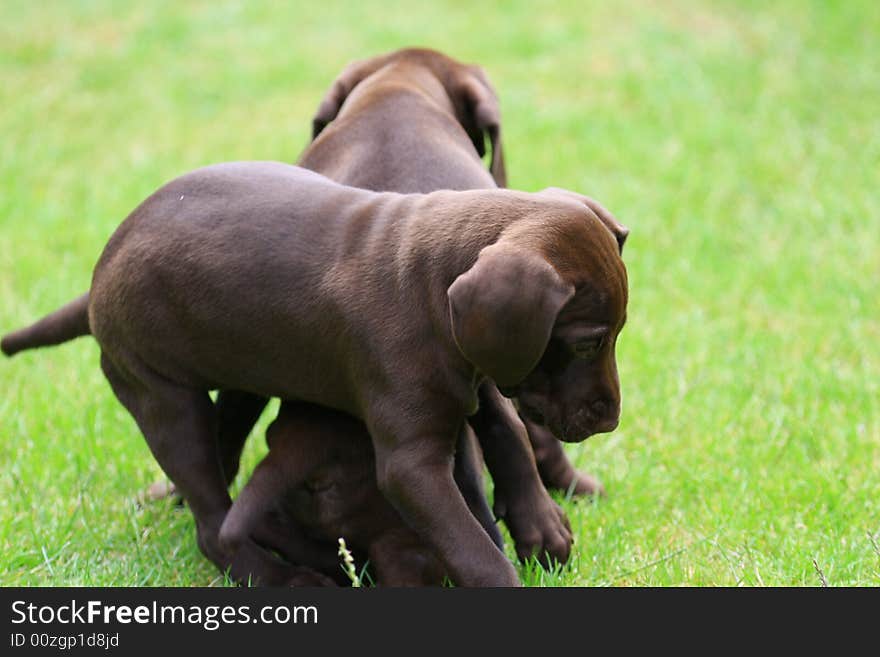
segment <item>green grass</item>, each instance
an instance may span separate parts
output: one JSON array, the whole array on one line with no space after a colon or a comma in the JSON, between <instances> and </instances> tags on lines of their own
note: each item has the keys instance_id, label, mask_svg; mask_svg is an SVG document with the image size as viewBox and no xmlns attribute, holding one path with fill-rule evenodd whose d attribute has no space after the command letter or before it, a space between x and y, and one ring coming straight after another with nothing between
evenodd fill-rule
<instances>
[{"instance_id":1,"label":"green grass","mask_svg":"<svg viewBox=\"0 0 880 657\"><path fill-rule=\"evenodd\" d=\"M552 573L524 566L522 576L531 585L729 586L879 586L880 576L880 4L873 2L729 2L505 3L437 2L389 12L385 3L117 2L84 0L40 3L6 0L0 32L0 330L17 328L88 288L92 267L108 236L132 208L161 183L196 166L232 159L295 160L307 141L311 115L330 81L348 61L408 45L429 45L484 67L500 92L511 186L529 191L556 184L601 198L632 231L624 253L630 276L629 321L617 348L625 406L619 430L567 448L575 463L601 477L610 495L598 504L564 502L576 534L572 565ZM161 475L132 420L115 399L98 369L98 347L89 339L0 362L0 581L5 585L206 585L224 581L197 550L191 515L167 504L138 505L137 494ZM262 455L267 413L248 445L245 471Z\"/></svg>"}]
</instances>

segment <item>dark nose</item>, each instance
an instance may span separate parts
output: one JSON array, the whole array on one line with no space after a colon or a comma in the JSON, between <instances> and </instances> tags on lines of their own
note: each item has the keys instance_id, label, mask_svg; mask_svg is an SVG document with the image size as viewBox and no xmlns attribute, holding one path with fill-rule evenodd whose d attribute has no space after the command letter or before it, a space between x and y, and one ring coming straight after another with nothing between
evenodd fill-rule
<instances>
[{"instance_id":1,"label":"dark nose","mask_svg":"<svg viewBox=\"0 0 880 657\"><path fill-rule=\"evenodd\" d=\"M590 402L590 414L594 422L593 427L594 432L599 433L603 433L611 431L617 427L619 419L619 407L608 400L601 399Z\"/></svg>"}]
</instances>

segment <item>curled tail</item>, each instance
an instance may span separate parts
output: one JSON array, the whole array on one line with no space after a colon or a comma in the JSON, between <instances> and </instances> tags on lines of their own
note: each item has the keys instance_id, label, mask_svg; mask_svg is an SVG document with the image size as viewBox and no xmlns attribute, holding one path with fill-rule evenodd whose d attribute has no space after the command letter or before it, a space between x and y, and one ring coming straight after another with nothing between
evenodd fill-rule
<instances>
[{"instance_id":1,"label":"curled tail","mask_svg":"<svg viewBox=\"0 0 880 657\"><path fill-rule=\"evenodd\" d=\"M91 334L88 318L88 304L89 294L85 293L48 315L27 327L13 332L3 337L0 341L0 349L6 356L11 356L20 351L40 347L60 344L81 336Z\"/></svg>"}]
</instances>

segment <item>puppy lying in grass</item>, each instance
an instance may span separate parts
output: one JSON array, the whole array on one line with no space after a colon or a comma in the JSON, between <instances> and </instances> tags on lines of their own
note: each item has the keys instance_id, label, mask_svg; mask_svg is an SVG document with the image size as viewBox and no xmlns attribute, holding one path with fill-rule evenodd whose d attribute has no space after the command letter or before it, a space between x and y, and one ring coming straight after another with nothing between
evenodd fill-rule
<instances>
[{"instance_id":1,"label":"puppy lying in grass","mask_svg":"<svg viewBox=\"0 0 880 657\"><path fill-rule=\"evenodd\" d=\"M443 584L444 571L437 557L403 521L378 488L373 447L363 424L346 414L305 403L285 402L266 433L270 452L259 464L231 507L220 530L220 541L228 550L237 551L247 540L253 540L277 551L294 565L311 567L341 583L346 580L337 555L337 538L344 538L358 562L364 555L368 559L372 578L381 586L430 586ZM473 440L463 440L463 444L473 446Z\"/></svg>"}]
</instances>

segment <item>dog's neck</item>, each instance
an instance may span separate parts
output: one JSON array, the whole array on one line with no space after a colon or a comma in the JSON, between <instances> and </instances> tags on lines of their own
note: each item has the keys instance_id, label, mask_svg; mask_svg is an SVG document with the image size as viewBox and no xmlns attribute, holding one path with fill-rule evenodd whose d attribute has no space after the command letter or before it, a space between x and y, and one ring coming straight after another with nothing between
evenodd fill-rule
<instances>
[{"instance_id":1,"label":"dog's neck","mask_svg":"<svg viewBox=\"0 0 880 657\"><path fill-rule=\"evenodd\" d=\"M451 283L454 279L472 267L482 249L498 241L504 231L513 224L527 219L530 209L527 194L505 190L474 190L470 191L444 191L413 197L409 220L401 228L401 255L408 267L417 268L429 264L437 276Z\"/></svg>"}]
</instances>

